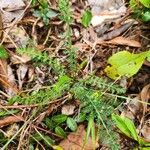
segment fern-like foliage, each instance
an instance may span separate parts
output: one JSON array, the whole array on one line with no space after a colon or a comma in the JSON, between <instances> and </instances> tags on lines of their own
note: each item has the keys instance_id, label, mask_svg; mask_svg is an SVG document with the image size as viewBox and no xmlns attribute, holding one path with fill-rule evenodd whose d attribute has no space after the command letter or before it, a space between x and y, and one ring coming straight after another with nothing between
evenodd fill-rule
<instances>
[{"instance_id":1,"label":"fern-like foliage","mask_svg":"<svg viewBox=\"0 0 150 150\"><path fill-rule=\"evenodd\" d=\"M74 95L75 99L79 99L81 102L81 112L85 114L87 116L86 119L92 113L96 122L99 127L100 132L99 136L104 135L106 137L104 141L107 146L111 147L111 149L116 150L120 149L119 148L119 144L117 142L117 135L113 130L113 123L111 119L111 115L114 111L114 109L122 102L114 100L113 101L112 97L107 96L102 94L103 90L108 89L109 86L109 91L112 92L123 93L123 91L119 90L119 86L118 86L111 84L110 83L110 87L108 83L106 85L106 81L101 79L97 77L89 77L88 80L86 78L86 83L85 85L85 79L83 83L83 80L82 80L75 84L74 85L71 90L72 94ZM97 89L95 90L92 86L96 87ZM100 139L102 138L101 136Z\"/></svg>"},{"instance_id":2,"label":"fern-like foliage","mask_svg":"<svg viewBox=\"0 0 150 150\"><path fill-rule=\"evenodd\" d=\"M65 24L66 25L64 35L63 34L64 40L64 46L66 50L66 53L68 57L67 58L68 64L69 62L69 67L71 71L76 71L77 69L77 60L76 62L77 57L76 50L78 49L73 48L72 45L72 40L71 38L72 34L72 30L71 25L73 21L73 17L71 9L70 1L68 0L59 0L58 4L60 13L60 18Z\"/></svg>"},{"instance_id":3,"label":"fern-like foliage","mask_svg":"<svg viewBox=\"0 0 150 150\"><path fill-rule=\"evenodd\" d=\"M28 94L24 96L18 96L14 97L9 100L9 104L12 104L16 102L20 104L47 104L49 101L54 100L62 96L65 92L69 90L71 85L71 79L67 76L63 75L65 76L61 76L55 84L51 87L47 89L38 91L39 92L33 92Z\"/></svg>"},{"instance_id":4,"label":"fern-like foliage","mask_svg":"<svg viewBox=\"0 0 150 150\"><path fill-rule=\"evenodd\" d=\"M24 54L30 57L32 57L30 58L34 60L33 61L47 65L51 67L56 74L60 74L59 75L64 73L65 72L64 67L57 59L58 58L51 57L45 52L42 53L42 52L33 47L28 47L26 48L19 48L17 49L17 53L22 54L20 55Z\"/></svg>"},{"instance_id":5,"label":"fern-like foliage","mask_svg":"<svg viewBox=\"0 0 150 150\"><path fill-rule=\"evenodd\" d=\"M99 89L104 92L104 91L117 94L124 94L126 91L126 89L120 86L109 81L106 80L108 79L104 79L94 75L90 75L86 77L85 78L80 80L79 82L85 85L85 86L96 87L94 88Z\"/></svg>"}]
</instances>

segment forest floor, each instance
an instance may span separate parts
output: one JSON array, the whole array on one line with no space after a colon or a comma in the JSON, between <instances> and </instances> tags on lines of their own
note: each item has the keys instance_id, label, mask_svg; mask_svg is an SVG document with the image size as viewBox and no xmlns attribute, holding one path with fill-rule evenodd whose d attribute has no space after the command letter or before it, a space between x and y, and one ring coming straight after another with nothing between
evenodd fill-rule
<instances>
[{"instance_id":1,"label":"forest floor","mask_svg":"<svg viewBox=\"0 0 150 150\"><path fill-rule=\"evenodd\" d=\"M121 0L54 0L0 0L0 11L0 112L0 150L46 150L50 149L61 150L91 150L95 149L106 150L128 150L132 149L149 150L150 146L150 76L150 24L136 17L132 9L129 1L124 2ZM146 11L150 11L150 7L146 6ZM150 18L150 14L146 17Z\"/></svg>"}]
</instances>

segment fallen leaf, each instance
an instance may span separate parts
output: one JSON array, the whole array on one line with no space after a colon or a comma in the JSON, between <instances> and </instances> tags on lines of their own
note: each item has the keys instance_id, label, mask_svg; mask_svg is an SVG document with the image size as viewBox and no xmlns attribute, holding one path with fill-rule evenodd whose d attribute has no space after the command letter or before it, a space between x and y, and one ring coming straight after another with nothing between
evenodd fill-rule
<instances>
[{"instance_id":1,"label":"fallen leaf","mask_svg":"<svg viewBox=\"0 0 150 150\"><path fill-rule=\"evenodd\" d=\"M2 31L3 25L2 21L2 17L1 12L0 10L0 41L1 43Z\"/></svg>"},{"instance_id":2,"label":"fallen leaf","mask_svg":"<svg viewBox=\"0 0 150 150\"><path fill-rule=\"evenodd\" d=\"M18 69L17 70L18 81L19 85L19 89L23 88L22 87L23 82L24 84L24 79L26 75L28 70L28 66L26 65L20 65Z\"/></svg>"},{"instance_id":3,"label":"fallen leaf","mask_svg":"<svg viewBox=\"0 0 150 150\"><path fill-rule=\"evenodd\" d=\"M5 117L5 118L0 120L0 126L1 128L8 125L15 123L24 121L24 118L23 117L18 115L19 116L11 116Z\"/></svg>"},{"instance_id":4,"label":"fallen leaf","mask_svg":"<svg viewBox=\"0 0 150 150\"><path fill-rule=\"evenodd\" d=\"M76 132L71 133L66 137L68 138L60 142L59 146L60 146L65 150L84 150L82 149L87 150L93 150L93 146L91 137L89 138L87 143L85 145L85 141L86 133L84 125L80 125L77 130ZM99 145L97 141L95 145L96 147L97 149Z\"/></svg>"},{"instance_id":5,"label":"fallen leaf","mask_svg":"<svg viewBox=\"0 0 150 150\"><path fill-rule=\"evenodd\" d=\"M147 112L147 104L146 103L149 103L148 102L149 98L150 100L150 84L149 84L145 86L142 90L140 94L140 95L142 102L143 102L147 102L145 103L144 103L143 104L143 109L144 113Z\"/></svg>"},{"instance_id":6,"label":"fallen leaf","mask_svg":"<svg viewBox=\"0 0 150 150\"><path fill-rule=\"evenodd\" d=\"M20 14L24 13L23 12L23 8L25 7L24 1L23 3L23 0L1 0L0 9L2 12L3 23L4 27L11 25L9 24L17 20L22 18L24 16Z\"/></svg>"},{"instance_id":7,"label":"fallen leaf","mask_svg":"<svg viewBox=\"0 0 150 150\"><path fill-rule=\"evenodd\" d=\"M141 128L141 132L144 138L145 139L150 141L150 120L147 120L144 125L142 129Z\"/></svg>"},{"instance_id":8,"label":"fallen leaf","mask_svg":"<svg viewBox=\"0 0 150 150\"><path fill-rule=\"evenodd\" d=\"M110 44L124 45L130 46L133 47L141 47L141 43L137 42L139 41L132 40L128 38L125 38L120 36L118 37L117 37L109 41L104 42Z\"/></svg>"},{"instance_id":9,"label":"fallen leaf","mask_svg":"<svg viewBox=\"0 0 150 150\"><path fill-rule=\"evenodd\" d=\"M65 115L69 115L67 116L74 114L74 112L75 106L73 105L64 105L62 108L61 113Z\"/></svg>"},{"instance_id":10,"label":"fallen leaf","mask_svg":"<svg viewBox=\"0 0 150 150\"><path fill-rule=\"evenodd\" d=\"M12 81L12 78L10 74L12 73L10 73L11 69L9 65L8 67L7 61L4 59L2 60L0 60L0 78L1 76L0 81L2 85L5 89L6 91L10 91L15 94L18 93L18 90L16 86L14 85L16 84L14 78Z\"/></svg>"}]
</instances>

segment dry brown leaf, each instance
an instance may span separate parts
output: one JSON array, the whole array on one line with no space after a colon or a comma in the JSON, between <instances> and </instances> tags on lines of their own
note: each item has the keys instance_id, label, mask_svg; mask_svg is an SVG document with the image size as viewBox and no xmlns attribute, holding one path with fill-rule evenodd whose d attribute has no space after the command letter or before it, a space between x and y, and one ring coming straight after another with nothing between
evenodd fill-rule
<instances>
[{"instance_id":1,"label":"dry brown leaf","mask_svg":"<svg viewBox=\"0 0 150 150\"><path fill-rule=\"evenodd\" d=\"M9 116L1 120L0 121L0 127L2 127L15 123L19 122L24 121L24 118L23 117L18 115L19 116Z\"/></svg>"},{"instance_id":2,"label":"dry brown leaf","mask_svg":"<svg viewBox=\"0 0 150 150\"><path fill-rule=\"evenodd\" d=\"M18 69L17 70L18 81L19 85L19 89L23 88L22 87L22 85L24 82L25 75L26 75L28 70L28 66L26 65L20 65Z\"/></svg>"},{"instance_id":3,"label":"dry brown leaf","mask_svg":"<svg viewBox=\"0 0 150 150\"><path fill-rule=\"evenodd\" d=\"M8 25L9 27L10 23L11 23L17 20L22 18L24 16L20 14L24 13L23 12L23 10L22 10L25 6L24 2L21 0L1 0L0 9L2 11L2 15L4 27L6 27Z\"/></svg>"},{"instance_id":4,"label":"dry brown leaf","mask_svg":"<svg viewBox=\"0 0 150 150\"><path fill-rule=\"evenodd\" d=\"M1 82L3 87L7 90L8 90L12 89L10 90L14 92L12 93L18 93L18 90L16 86L14 86L15 84L15 80L10 80L12 79L10 73L9 75L10 71L9 73L10 69L11 68L7 65L7 61L3 59L3 61L1 58L0 63L0 82Z\"/></svg>"},{"instance_id":5,"label":"dry brown leaf","mask_svg":"<svg viewBox=\"0 0 150 150\"><path fill-rule=\"evenodd\" d=\"M73 115L74 113L75 106L73 105L64 105L62 108L61 113L65 115Z\"/></svg>"},{"instance_id":6,"label":"dry brown leaf","mask_svg":"<svg viewBox=\"0 0 150 150\"><path fill-rule=\"evenodd\" d=\"M2 19L1 10L0 12L0 42L1 40L2 34L2 30L3 26Z\"/></svg>"},{"instance_id":7,"label":"dry brown leaf","mask_svg":"<svg viewBox=\"0 0 150 150\"><path fill-rule=\"evenodd\" d=\"M140 94L141 100L144 102L146 102L146 103L142 103L144 104L143 105L143 109L144 113L147 112L147 104L146 104L147 102L148 103L149 98L150 100L150 84L149 84L145 86L142 90Z\"/></svg>"},{"instance_id":8,"label":"dry brown leaf","mask_svg":"<svg viewBox=\"0 0 150 150\"><path fill-rule=\"evenodd\" d=\"M141 132L145 140L148 140L150 143L150 120L147 120L145 124L141 130Z\"/></svg>"},{"instance_id":9,"label":"dry brown leaf","mask_svg":"<svg viewBox=\"0 0 150 150\"><path fill-rule=\"evenodd\" d=\"M83 147L86 134L85 128L84 125L80 125L77 130L78 131L69 134L67 138L68 139L66 139L60 142L62 143L58 144L65 150L93 150L93 147L92 140L93 139L89 138L87 144L86 143L83 149ZM97 149L99 145L97 141L95 144L95 145Z\"/></svg>"},{"instance_id":10,"label":"dry brown leaf","mask_svg":"<svg viewBox=\"0 0 150 150\"><path fill-rule=\"evenodd\" d=\"M113 44L121 45L125 45L133 47L141 47L141 43L137 41L129 39L130 38L125 38L121 36L117 37L111 40L106 42L106 43Z\"/></svg>"}]
</instances>

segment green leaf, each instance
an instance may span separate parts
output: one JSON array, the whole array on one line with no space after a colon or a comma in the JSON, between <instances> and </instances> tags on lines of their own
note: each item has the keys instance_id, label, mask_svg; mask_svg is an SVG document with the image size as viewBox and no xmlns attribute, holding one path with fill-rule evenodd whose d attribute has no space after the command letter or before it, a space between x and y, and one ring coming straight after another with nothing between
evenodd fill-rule
<instances>
[{"instance_id":1,"label":"green leaf","mask_svg":"<svg viewBox=\"0 0 150 150\"><path fill-rule=\"evenodd\" d=\"M149 22L150 20L150 10L145 12L144 12L142 16L142 20L146 22Z\"/></svg>"},{"instance_id":2,"label":"green leaf","mask_svg":"<svg viewBox=\"0 0 150 150\"><path fill-rule=\"evenodd\" d=\"M72 131L76 131L77 127L77 125L74 119L69 117L67 119L67 123L68 129L69 127Z\"/></svg>"},{"instance_id":3,"label":"green leaf","mask_svg":"<svg viewBox=\"0 0 150 150\"><path fill-rule=\"evenodd\" d=\"M108 64L112 65L111 66L107 66L105 69L105 71L108 77L113 78L111 79L116 79L120 77L125 76L129 78L130 77L131 77L137 73L141 67L145 59L149 53L149 51L143 52L138 54L134 54L127 51L123 51L119 52L115 54L108 59Z\"/></svg>"},{"instance_id":4,"label":"green leaf","mask_svg":"<svg viewBox=\"0 0 150 150\"><path fill-rule=\"evenodd\" d=\"M53 18L57 16L58 14L54 11L50 9L49 9L47 13L46 14L47 17L49 18Z\"/></svg>"},{"instance_id":5,"label":"green leaf","mask_svg":"<svg viewBox=\"0 0 150 150\"><path fill-rule=\"evenodd\" d=\"M140 1L145 7L150 8L150 0L140 0Z\"/></svg>"},{"instance_id":6,"label":"green leaf","mask_svg":"<svg viewBox=\"0 0 150 150\"><path fill-rule=\"evenodd\" d=\"M57 125L58 124L51 119L47 117L47 119L46 117L44 121L46 125L50 130L53 130Z\"/></svg>"},{"instance_id":7,"label":"green leaf","mask_svg":"<svg viewBox=\"0 0 150 150\"><path fill-rule=\"evenodd\" d=\"M81 23L85 26L83 27L88 27L90 24L92 18L92 14L91 11L88 10L84 12L81 19L82 19Z\"/></svg>"},{"instance_id":8,"label":"green leaf","mask_svg":"<svg viewBox=\"0 0 150 150\"><path fill-rule=\"evenodd\" d=\"M130 0L129 5L130 3L130 6L132 9L133 10L137 9L138 7L136 0Z\"/></svg>"},{"instance_id":9,"label":"green leaf","mask_svg":"<svg viewBox=\"0 0 150 150\"><path fill-rule=\"evenodd\" d=\"M58 126L58 127L55 128L55 133L60 136L64 138L68 137L67 136L65 132L62 128Z\"/></svg>"},{"instance_id":10,"label":"green leaf","mask_svg":"<svg viewBox=\"0 0 150 150\"><path fill-rule=\"evenodd\" d=\"M115 121L117 127L127 136L137 141L139 141L138 134L137 134L135 126L133 122L129 119L123 116L121 116L113 114L112 116L112 120Z\"/></svg>"},{"instance_id":11,"label":"green leaf","mask_svg":"<svg viewBox=\"0 0 150 150\"><path fill-rule=\"evenodd\" d=\"M0 58L5 59L9 58L8 57L8 54L4 47L1 45L0 48Z\"/></svg>"},{"instance_id":12,"label":"green leaf","mask_svg":"<svg viewBox=\"0 0 150 150\"><path fill-rule=\"evenodd\" d=\"M96 138L95 133L94 119L92 115L89 117L89 119L87 129L85 141L85 145L87 143L89 138L91 132L92 143L93 145L93 149L95 149Z\"/></svg>"},{"instance_id":13,"label":"green leaf","mask_svg":"<svg viewBox=\"0 0 150 150\"><path fill-rule=\"evenodd\" d=\"M51 117L52 121L53 121L58 124L60 124L66 121L67 117L67 116L62 114L60 115L53 116L52 119Z\"/></svg>"}]
</instances>

